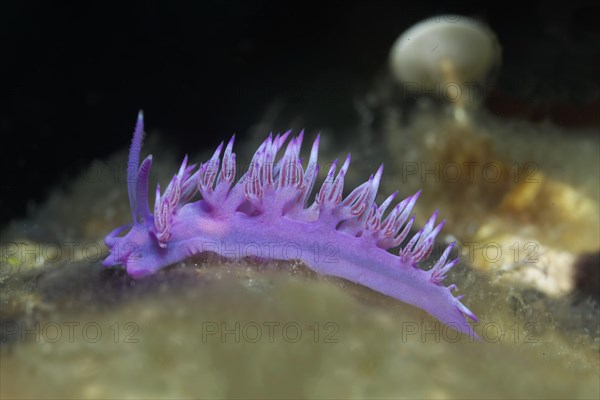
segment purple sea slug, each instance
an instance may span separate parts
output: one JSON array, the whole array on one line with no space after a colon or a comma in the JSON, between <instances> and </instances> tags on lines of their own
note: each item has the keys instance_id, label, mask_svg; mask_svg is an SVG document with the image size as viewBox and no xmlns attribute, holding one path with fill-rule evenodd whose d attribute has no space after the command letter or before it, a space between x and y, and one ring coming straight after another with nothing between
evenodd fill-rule
<instances>
[{"instance_id":1,"label":"purple sea slug","mask_svg":"<svg viewBox=\"0 0 600 400\"><path fill-rule=\"evenodd\" d=\"M475 315L452 294L456 285L442 286L447 271L458 263L459 259L448 260L454 244L449 245L429 270L420 269L417 264L430 254L436 237L444 223L435 224L437 211L404 246L400 246L408 235L415 219L409 216L420 192L403 200L384 216L397 194L393 193L378 206L375 200L383 169L383 164L369 179L343 198L344 178L350 163L350 154L337 173L337 160L333 162L325 179L312 204L307 204L319 172L317 161L319 135L313 143L307 167L303 168L299 153L303 138L303 132L289 142L282 157L276 158L291 132L269 137L260 145L244 175L235 183L236 157L232 150L234 137L229 141L221 158L223 142L217 149L211 159L196 169L196 165L188 165L187 156L163 193L157 186L153 213L148 207L148 180L153 158L151 154L138 165L143 137L143 115L140 110L129 154L128 169L128 192L133 222L109 233L104 240L111 252L104 261L105 266L124 265L128 274L135 278L146 276L193 255L208 251L230 258L245 256L264 257L264 246L268 245L271 258L284 260L299 259L317 273L343 278L422 309L457 331L477 337L464 316L476 321ZM399 247L397 256L386 250ZM193 200L198 191L202 199Z\"/></svg>"}]
</instances>

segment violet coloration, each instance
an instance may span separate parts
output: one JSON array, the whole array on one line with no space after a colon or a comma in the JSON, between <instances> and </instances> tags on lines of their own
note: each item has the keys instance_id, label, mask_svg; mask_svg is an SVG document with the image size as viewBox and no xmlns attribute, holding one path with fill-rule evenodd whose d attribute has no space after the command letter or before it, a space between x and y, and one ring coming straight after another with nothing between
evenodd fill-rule
<instances>
[{"instance_id":1,"label":"violet coloration","mask_svg":"<svg viewBox=\"0 0 600 400\"><path fill-rule=\"evenodd\" d=\"M291 132L269 137L260 145L244 175L235 183L236 157L233 150L234 136L224 148L222 142L210 160L198 166L188 164L187 157L164 191L157 187L153 213L148 206L148 180L153 160L151 154L138 164L143 138L143 114L140 110L130 150L128 165L128 191L133 223L117 228L106 236L105 241L111 252L104 261L104 266L123 265L130 276L137 278L148 275L191 256L205 252L214 252L225 258L264 257L266 246L269 258L281 260L300 260L317 273L345 279L420 308L461 333L477 337L464 316L476 321L475 315L452 294L456 285L442 286L446 274L460 259L449 259L453 244L449 245L429 270L423 270L417 265L432 252L436 236L442 229L444 221L436 225L437 210L416 234L408 238L414 219L411 212L420 192L401 201L386 214L397 194L393 193L378 206L375 201L383 169L383 165L365 182L343 197L344 179L350 164L350 154L337 171L337 160L333 162L321 187L309 206L309 199L318 175L319 135L313 143L307 167L303 167L299 154L303 138L303 132L288 142L282 157L276 158ZM393 248L399 248L396 254L389 252Z\"/></svg>"}]
</instances>

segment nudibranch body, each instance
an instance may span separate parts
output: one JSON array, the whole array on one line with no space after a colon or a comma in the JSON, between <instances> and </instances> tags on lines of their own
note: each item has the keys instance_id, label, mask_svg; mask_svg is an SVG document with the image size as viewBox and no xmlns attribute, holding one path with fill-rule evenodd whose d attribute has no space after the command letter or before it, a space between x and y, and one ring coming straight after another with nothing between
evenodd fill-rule
<instances>
[{"instance_id":1,"label":"nudibranch body","mask_svg":"<svg viewBox=\"0 0 600 400\"><path fill-rule=\"evenodd\" d=\"M444 223L435 224L437 211L404 246L400 246L408 237L414 220L410 215L419 193L404 199L385 215L397 193L391 195L378 206L375 200L383 169L383 165L365 182L343 199L344 178L350 163L350 154L336 174L337 160L332 163L326 178L310 206L308 202L318 174L317 160L319 137L314 141L306 170L299 155L304 133L290 140L281 159L276 157L291 132L269 137L260 145L244 175L235 183L236 157L232 150L234 137L229 141L222 156L223 142L217 149L211 159L199 167L188 165L186 156L179 170L162 194L158 185L153 213L148 207L148 179L152 163L151 154L138 167L143 135L143 115L140 110L129 155L128 170L128 190L133 223L118 228L107 235L105 242L111 251L103 265L124 265L128 274L136 278L146 276L195 254L210 251L227 258L253 257L287 260L300 260L317 273L343 278L423 309L447 325L463 333L476 336L464 316L476 320L475 315L452 294L456 285L442 286L445 275L459 260L449 260L452 244L448 246L432 268L423 271L417 264L428 256ZM397 256L387 250L400 247ZM193 201L199 191L201 199ZM127 229L125 236L118 236Z\"/></svg>"}]
</instances>

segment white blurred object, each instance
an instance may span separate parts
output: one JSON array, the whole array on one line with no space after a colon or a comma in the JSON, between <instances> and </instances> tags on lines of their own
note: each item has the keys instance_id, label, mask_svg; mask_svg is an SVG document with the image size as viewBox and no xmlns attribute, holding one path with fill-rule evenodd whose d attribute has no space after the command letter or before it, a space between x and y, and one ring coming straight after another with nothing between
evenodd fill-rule
<instances>
[{"instance_id":1,"label":"white blurred object","mask_svg":"<svg viewBox=\"0 0 600 400\"><path fill-rule=\"evenodd\" d=\"M444 101L454 104L454 116L458 121L467 119L465 108L480 104L501 62L501 48L494 33L485 25L467 17L456 15L444 15L427 19L416 24L403 33L396 41L392 47L390 55L390 64L393 75L403 86L407 94L434 96Z\"/></svg>"}]
</instances>

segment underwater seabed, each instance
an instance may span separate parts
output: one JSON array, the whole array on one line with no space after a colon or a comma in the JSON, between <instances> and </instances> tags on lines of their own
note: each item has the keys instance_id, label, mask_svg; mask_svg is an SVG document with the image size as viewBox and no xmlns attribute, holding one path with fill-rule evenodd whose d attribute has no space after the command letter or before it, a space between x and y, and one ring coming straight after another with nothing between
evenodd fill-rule
<instances>
[{"instance_id":1,"label":"underwater seabed","mask_svg":"<svg viewBox=\"0 0 600 400\"><path fill-rule=\"evenodd\" d=\"M98 162L64 191L57 191L26 220L13 223L2 232L2 242L24 246L29 252L24 261L13 256L0 259L0 312L2 327L0 394L2 398L317 398L599 398L600 390L598 304L591 296L550 296L537 289L496 279L488 269L473 267L466 256L445 282L457 284L466 304L480 318L474 329L484 339L479 342L462 337L420 310L346 281L320 277L296 263L222 262L209 255L178 264L147 279L134 281L118 269L103 269L96 249L107 252L101 240L108 231L130 218L124 176L115 175L115 166L126 164L124 151L106 162ZM180 155L169 156L156 142L156 133L150 133L148 151L160 156L155 158L154 178L166 183ZM413 188L410 183L402 183L400 169L388 166L381 182L407 196ZM448 222L443 232L457 237L474 232ZM441 207L441 216L450 219L455 211ZM323 161L344 155L336 153L323 155ZM208 154L190 159L207 160Z\"/></svg>"},{"instance_id":2,"label":"underwater seabed","mask_svg":"<svg viewBox=\"0 0 600 400\"><path fill-rule=\"evenodd\" d=\"M394 110L390 109L385 133L393 178L385 182L387 191L400 186L409 193L422 189L422 194L415 208L418 224L422 224L433 210L439 209L441 217L447 220L447 233L458 240L471 265L510 285L519 285L539 291L550 297L558 298L574 294L588 280L587 291L593 294L599 292L600 218L600 138L595 129L565 130L548 121L536 123L520 120L502 119L481 111L466 123L459 123L444 113L435 111L417 112L408 123L400 124Z\"/></svg>"}]
</instances>

